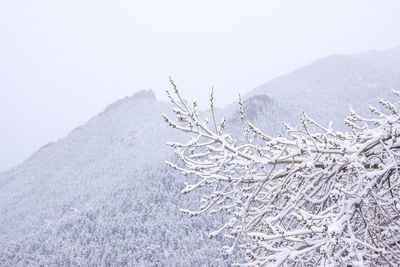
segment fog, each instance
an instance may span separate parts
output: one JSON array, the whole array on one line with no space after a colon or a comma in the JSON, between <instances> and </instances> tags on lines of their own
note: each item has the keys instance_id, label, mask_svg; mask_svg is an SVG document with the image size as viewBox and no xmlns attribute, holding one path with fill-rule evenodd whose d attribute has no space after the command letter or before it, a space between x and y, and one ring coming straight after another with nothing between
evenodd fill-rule
<instances>
[{"instance_id":1,"label":"fog","mask_svg":"<svg viewBox=\"0 0 400 267\"><path fill-rule=\"evenodd\" d=\"M189 100L197 99L204 109L207 105L211 86L215 87L216 106L222 106L235 101L238 93L243 93L279 75L287 73L316 59L333 54L359 53L372 49L386 49L400 44L400 1L286 1L70 1L0 1L0 171L4 171L28 158L33 152L47 143L65 136L70 130L84 123L112 102L142 89L152 89L160 100L165 100L164 90L169 87L168 76L172 76Z\"/></svg>"}]
</instances>

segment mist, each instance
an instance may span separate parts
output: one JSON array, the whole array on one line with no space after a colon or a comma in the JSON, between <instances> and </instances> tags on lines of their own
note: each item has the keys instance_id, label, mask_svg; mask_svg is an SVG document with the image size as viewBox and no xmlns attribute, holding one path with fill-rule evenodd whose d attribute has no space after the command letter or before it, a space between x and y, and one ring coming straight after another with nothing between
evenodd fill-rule
<instances>
[{"instance_id":1,"label":"mist","mask_svg":"<svg viewBox=\"0 0 400 267\"><path fill-rule=\"evenodd\" d=\"M400 2L394 1L296 1L145 1L1 1L0 9L0 172L22 162L42 146L64 136L74 128L84 123L114 101L143 89L152 89L160 100L166 100L164 92L169 86L169 75L173 78L189 100L198 99L202 108L207 108L211 86L215 88L215 104L221 107L235 101L238 93L243 94L270 79L289 72L316 59L333 54L352 54L374 49L381 50L400 45Z\"/></svg>"}]
</instances>

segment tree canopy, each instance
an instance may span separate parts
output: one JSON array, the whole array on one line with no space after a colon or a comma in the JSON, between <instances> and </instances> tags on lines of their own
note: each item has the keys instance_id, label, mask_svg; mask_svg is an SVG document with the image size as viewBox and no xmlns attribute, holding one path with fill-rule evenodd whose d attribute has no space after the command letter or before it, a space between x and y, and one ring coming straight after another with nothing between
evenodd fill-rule
<instances>
[{"instance_id":1,"label":"tree canopy","mask_svg":"<svg viewBox=\"0 0 400 267\"><path fill-rule=\"evenodd\" d=\"M249 266L267 265L272 266L290 265L295 266L374 266L378 265L397 266L400 262L400 200L399 196L400 128L399 104L380 100L381 109L370 107L372 114L370 118L362 117L350 108L350 114L344 121L349 128L347 132L334 131L332 123L326 127L311 119L303 112L300 119L303 128L297 129L285 124L286 133L276 137L266 134L250 123L244 123L244 111L239 97L239 104L243 127L243 138L236 138L225 131L227 121L223 117L220 123L215 117L213 98L211 93L211 119L202 119L195 102L191 106L183 100L175 83L171 80L173 93L167 92L177 118L172 119L163 114L167 123L178 131L185 132L189 140L185 143L169 142L181 164L166 163L183 174L197 177L196 183L188 183L182 192L186 194L203 187L209 188L209 194L202 195L198 211L181 210L192 217L204 212L217 213L226 213L226 221L223 226L210 234L211 238L222 233L229 241L229 246L222 247L227 256L237 248L243 249L248 257L238 264ZM399 97L400 92L392 91Z\"/></svg>"}]
</instances>

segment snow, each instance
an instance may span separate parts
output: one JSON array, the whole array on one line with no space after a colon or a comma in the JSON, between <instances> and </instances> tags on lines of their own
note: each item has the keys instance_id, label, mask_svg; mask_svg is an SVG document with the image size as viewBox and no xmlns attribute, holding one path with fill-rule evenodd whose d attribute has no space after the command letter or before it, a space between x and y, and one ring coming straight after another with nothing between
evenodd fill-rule
<instances>
[{"instance_id":1,"label":"snow","mask_svg":"<svg viewBox=\"0 0 400 267\"><path fill-rule=\"evenodd\" d=\"M173 161L170 149L165 145L169 141L181 141L182 137L166 125L160 114L169 112L172 108L170 104L157 101L152 91L142 91L132 96L122 99L112 104L84 125L75 129L66 137L43 147L29 159L18 166L0 175L0 265L24 265L28 263L57 265L66 264L79 265L103 265L120 260L121 264L148 265L224 265L235 259L223 260L220 249L225 243L218 238L209 239L208 234L223 226L223 218L216 216L191 219L179 213L179 208L192 209L204 192L181 196L180 192L188 178L182 177L172 170L166 170L165 160ZM243 103L246 121L250 121L262 131L273 134L283 130L283 120L294 126L297 122L303 107L312 118L326 123L330 120L339 127L343 127L342 119L347 115L349 103L358 112L369 104L374 104L378 97L391 100L390 90L400 87L400 54L399 49L351 56L334 56L323 59L272 81L254 90L245 97ZM241 137L241 121L237 103L216 111L218 122L221 114L228 115L227 130ZM306 164L310 169L314 162L310 161Z\"/></svg>"}]
</instances>

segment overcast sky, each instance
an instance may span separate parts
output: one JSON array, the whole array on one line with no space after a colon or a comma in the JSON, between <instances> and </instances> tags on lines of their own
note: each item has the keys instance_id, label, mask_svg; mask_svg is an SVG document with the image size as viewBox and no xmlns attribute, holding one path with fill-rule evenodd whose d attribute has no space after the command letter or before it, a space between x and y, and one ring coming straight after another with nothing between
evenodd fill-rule
<instances>
[{"instance_id":1,"label":"overcast sky","mask_svg":"<svg viewBox=\"0 0 400 267\"><path fill-rule=\"evenodd\" d=\"M373 49L386 49L400 44L400 1L281 1L101 1L97 0L39 1L0 0L0 172L21 162L43 145L64 136L72 129L84 123L112 102L142 89L153 89L159 99L165 100L164 91L168 86L168 75L173 76L187 98L200 100L204 107L208 102L210 88L214 84L217 105L222 106L235 100L238 92L244 93L276 76L289 72L318 58L337 53L358 53Z\"/></svg>"}]
</instances>

